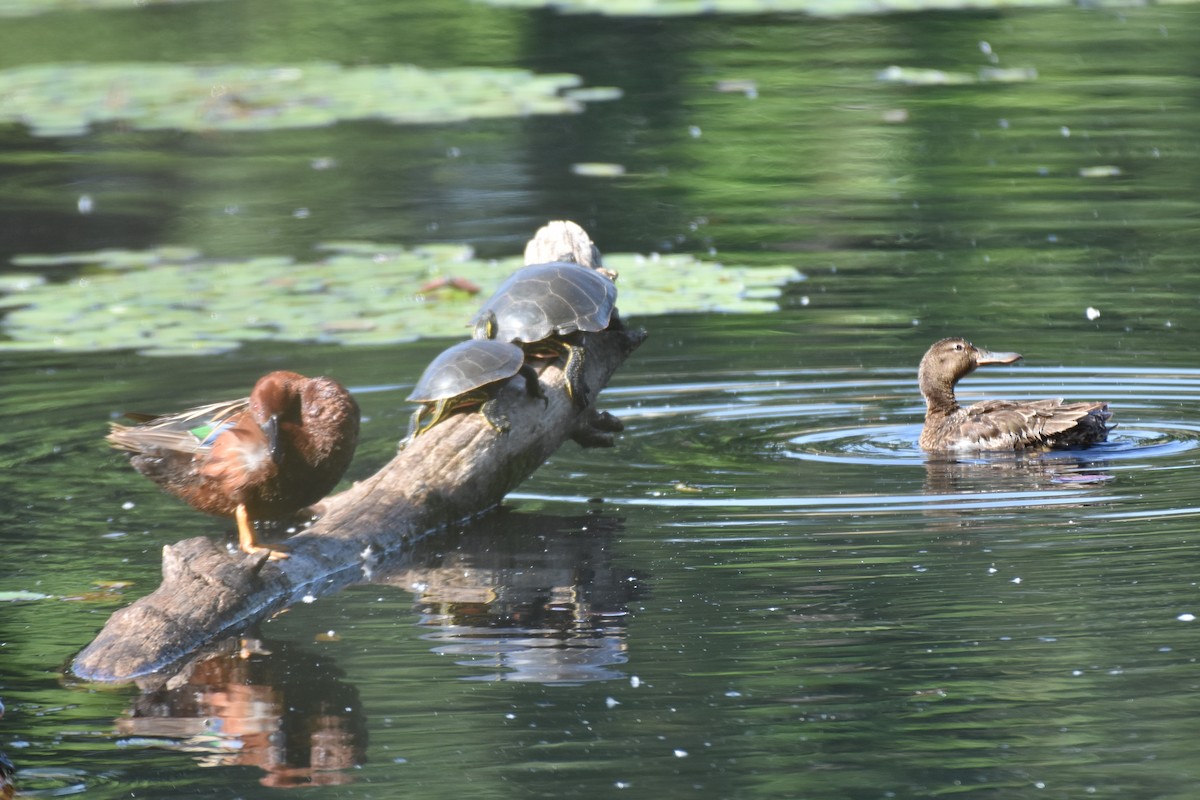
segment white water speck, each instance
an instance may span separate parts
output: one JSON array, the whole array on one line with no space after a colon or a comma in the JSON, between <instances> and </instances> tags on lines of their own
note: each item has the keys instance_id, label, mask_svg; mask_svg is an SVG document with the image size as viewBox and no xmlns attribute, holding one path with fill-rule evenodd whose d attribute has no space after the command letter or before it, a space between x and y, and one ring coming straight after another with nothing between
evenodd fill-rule
<instances>
[{"instance_id":1,"label":"white water speck","mask_svg":"<svg viewBox=\"0 0 1200 800\"><path fill-rule=\"evenodd\" d=\"M305 594L301 599L302 602L308 604L315 602L316 598L315 596L310 594Z\"/></svg>"},{"instance_id":2,"label":"white water speck","mask_svg":"<svg viewBox=\"0 0 1200 800\"><path fill-rule=\"evenodd\" d=\"M621 704L614 697L606 697L605 702L607 708L611 709Z\"/></svg>"},{"instance_id":3,"label":"white water speck","mask_svg":"<svg viewBox=\"0 0 1200 800\"><path fill-rule=\"evenodd\" d=\"M688 756L688 752L685 750L676 748L673 752L676 758L684 758Z\"/></svg>"},{"instance_id":4,"label":"white water speck","mask_svg":"<svg viewBox=\"0 0 1200 800\"><path fill-rule=\"evenodd\" d=\"M1071 134L1071 129L1067 126L1062 126L1060 129L1060 134L1065 138L1069 138Z\"/></svg>"},{"instance_id":5,"label":"white water speck","mask_svg":"<svg viewBox=\"0 0 1200 800\"><path fill-rule=\"evenodd\" d=\"M640 678L635 675L630 677L630 685L634 688L638 688L641 684Z\"/></svg>"},{"instance_id":6,"label":"white water speck","mask_svg":"<svg viewBox=\"0 0 1200 800\"><path fill-rule=\"evenodd\" d=\"M702 134L702 129L698 126L693 125L688 127L688 134L693 138L700 138Z\"/></svg>"},{"instance_id":7,"label":"white water speck","mask_svg":"<svg viewBox=\"0 0 1200 800\"><path fill-rule=\"evenodd\" d=\"M630 788L631 784L630 782L622 781L619 780L614 782L615 788L621 789L625 789Z\"/></svg>"},{"instance_id":8,"label":"white water speck","mask_svg":"<svg viewBox=\"0 0 1200 800\"><path fill-rule=\"evenodd\" d=\"M1018 577L1014 577L1010 582L1016 584L1021 584L1022 582L1022 578Z\"/></svg>"},{"instance_id":9,"label":"white water speck","mask_svg":"<svg viewBox=\"0 0 1200 800\"><path fill-rule=\"evenodd\" d=\"M120 507L124 510L130 510L134 508L136 504L131 501L127 501Z\"/></svg>"},{"instance_id":10,"label":"white water speck","mask_svg":"<svg viewBox=\"0 0 1200 800\"><path fill-rule=\"evenodd\" d=\"M1089 320L1094 320L1100 317L1101 313L1096 307L1088 306L1085 311L1086 318Z\"/></svg>"},{"instance_id":11,"label":"white water speck","mask_svg":"<svg viewBox=\"0 0 1200 800\"><path fill-rule=\"evenodd\" d=\"M1176 618L1179 621L1186 622L1190 622L1195 621L1196 617L1194 614L1185 612L1178 615Z\"/></svg>"},{"instance_id":12,"label":"white water speck","mask_svg":"<svg viewBox=\"0 0 1200 800\"><path fill-rule=\"evenodd\" d=\"M87 194L82 194L77 200L77 210L82 215L86 215L91 214L94 209L94 202L92 197Z\"/></svg>"}]
</instances>

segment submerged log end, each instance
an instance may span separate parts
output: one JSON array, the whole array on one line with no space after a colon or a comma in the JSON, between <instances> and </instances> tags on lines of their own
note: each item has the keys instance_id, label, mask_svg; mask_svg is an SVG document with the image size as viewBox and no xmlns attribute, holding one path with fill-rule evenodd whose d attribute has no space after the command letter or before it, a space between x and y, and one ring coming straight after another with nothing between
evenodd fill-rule
<instances>
[{"instance_id":1,"label":"submerged log end","mask_svg":"<svg viewBox=\"0 0 1200 800\"><path fill-rule=\"evenodd\" d=\"M265 559L260 556L232 556L212 539L199 537L163 547L163 583L146 598L114 613L97 638L78 654L70 669L84 680L104 681L125 680L147 674L174 662L195 648L195 631L219 631L243 615L243 605L263 585L258 571Z\"/></svg>"},{"instance_id":2,"label":"submerged log end","mask_svg":"<svg viewBox=\"0 0 1200 800\"><path fill-rule=\"evenodd\" d=\"M188 642L186 627L154 604L136 603L114 613L102 631L75 659L70 670L83 680L106 682L129 680L152 672L186 654L187 644L171 649L171 644ZM142 641L131 647L129 631L141 631ZM166 646L155 652L148 652L144 642L159 642Z\"/></svg>"}]
</instances>

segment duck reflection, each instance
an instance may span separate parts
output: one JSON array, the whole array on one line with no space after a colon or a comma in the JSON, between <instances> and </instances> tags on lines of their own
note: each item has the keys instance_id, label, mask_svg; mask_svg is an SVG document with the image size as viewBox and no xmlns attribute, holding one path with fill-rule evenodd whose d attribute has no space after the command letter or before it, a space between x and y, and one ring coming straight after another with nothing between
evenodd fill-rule
<instances>
[{"instance_id":1,"label":"duck reflection","mask_svg":"<svg viewBox=\"0 0 1200 800\"><path fill-rule=\"evenodd\" d=\"M156 746L193 753L202 766L254 765L265 771L261 784L277 788L346 784L354 779L347 770L365 763L366 727L356 688L346 683L325 657L320 658L292 644L231 638L194 660L162 687L151 688L135 699L127 715L117 721L117 730L129 746Z\"/></svg>"},{"instance_id":2,"label":"duck reflection","mask_svg":"<svg viewBox=\"0 0 1200 800\"><path fill-rule=\"evenodd\" d=\"M12 763L4 753L0 750L0 800L11 800L15 793L15 785L13 780L15 773L15 768Z\"/></svg>"},{"instance_id":3,"label":"duck reflection","mask_svg":"<svg viewBox=\"0 0 1200 800\"><path fill-rule=\"evenodd\" d=\"M955 493L990 494L1041 491L1102 484L1113 478L1108 461L1095 455L1087 456L1077 452L1061 451L982 457L929 456L925 462L926 476L923 491L928 494Z\"/></svg>"},{"instance_id":4,"label":"duck reflection","mask_svg":"<svg viewBox=\"0 0 1200 800\"><path fill-rule=\"evenodd\" d=\"M617 668L627 660L626 623L629 602L642 595L641 582L637 573L613 565L611 543L623 520L598 513L572 517L525 514L500 510L459 533L430 538L419 544L410 561L374 578L372 582L401 587L416 595L415 606L436 653L454 656L459 664L486 668L484 673L470 679L551 683L609 680L624 676Z\"/></svg>"}]
</instances>

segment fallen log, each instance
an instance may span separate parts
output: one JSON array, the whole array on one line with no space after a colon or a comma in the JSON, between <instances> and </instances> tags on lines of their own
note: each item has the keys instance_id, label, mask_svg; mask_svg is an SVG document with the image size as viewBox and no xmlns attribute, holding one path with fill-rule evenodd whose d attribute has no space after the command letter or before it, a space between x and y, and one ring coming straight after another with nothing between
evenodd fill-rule
<instances>
[{"instance_id":1,"label":"fallen log","mask_svg":"<svg viewBox=\"0 0 1200 800\"><path fill-rule=\"evenodd\" d=\"M487 511L529 476L568 438L586 446L610 446L620 421L595 408L596 395L645 336L645 331L620 329L581 334L588 354L585 365L586 403L581 410L567 397L564 374L557 362L543 368L540 377L546 399L529 398L520 377L504 386L497 399L512 427L505 433L496 432L478 413L455 414L407 444L376 474L321 502L318 521L286 541L290 558L269 561L264 554L231 553L211 538L199 537L163 547L163 582L152 593L113 614L95 639L75 657L71 670L86 681L124 682L168 668L214 639L240 631L303 599L331 593L371 575L384 559L392 559L419 538ZM585 232L572 222L553 222L539 230L526 249L526 263L568 260L599 269L599 254Z\"/></svg>"}]
</instances>

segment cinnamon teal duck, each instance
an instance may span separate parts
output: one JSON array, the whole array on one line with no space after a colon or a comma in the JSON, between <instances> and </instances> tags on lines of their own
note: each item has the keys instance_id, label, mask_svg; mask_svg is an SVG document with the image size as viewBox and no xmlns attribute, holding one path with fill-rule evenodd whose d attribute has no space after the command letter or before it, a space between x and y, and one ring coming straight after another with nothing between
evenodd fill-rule
<instances>
[{"instance_id":1,"label":"cinnamon teal duck","mask_svg":"<svg viewBox=\"0 0 1200 800\"><path fill-rule=\"evenodd\" d=\"M133 467L167 491L203 512L237 519L240 549L248 554L268 550L273 558L287 558L282 546L260 544L255 537L254 520L284 519L321 499L338 483L350 462L358 439L360 411L351 394L337 382L326 377L308 378L293 372L274 371L259 379L248 398L213 404L165 416L126 415L140 423L130 426L114 423L107 439L114 448L128 452Z\"/></svg>"},{"instance_id":2,"label":"cinnamon teal duck","mask_svg":"<svg viewBox=\"0 0 1200 800\"><path fill-rule=\"evenodd\" d=\"M1023 357L1018 353L985 351L960 338L947 338L933 344L920 361L919 385L926 402L925 423L919 439L920 446L927 451L1020 450L1028 448L1084 446L1107 440L1111 414L1105 402L1083 402L1067 403L1060 399L1024 401L986 400L964 408L955 400L954 385L979 366L1014 363Z\"/></svg>"}]
</instances>

